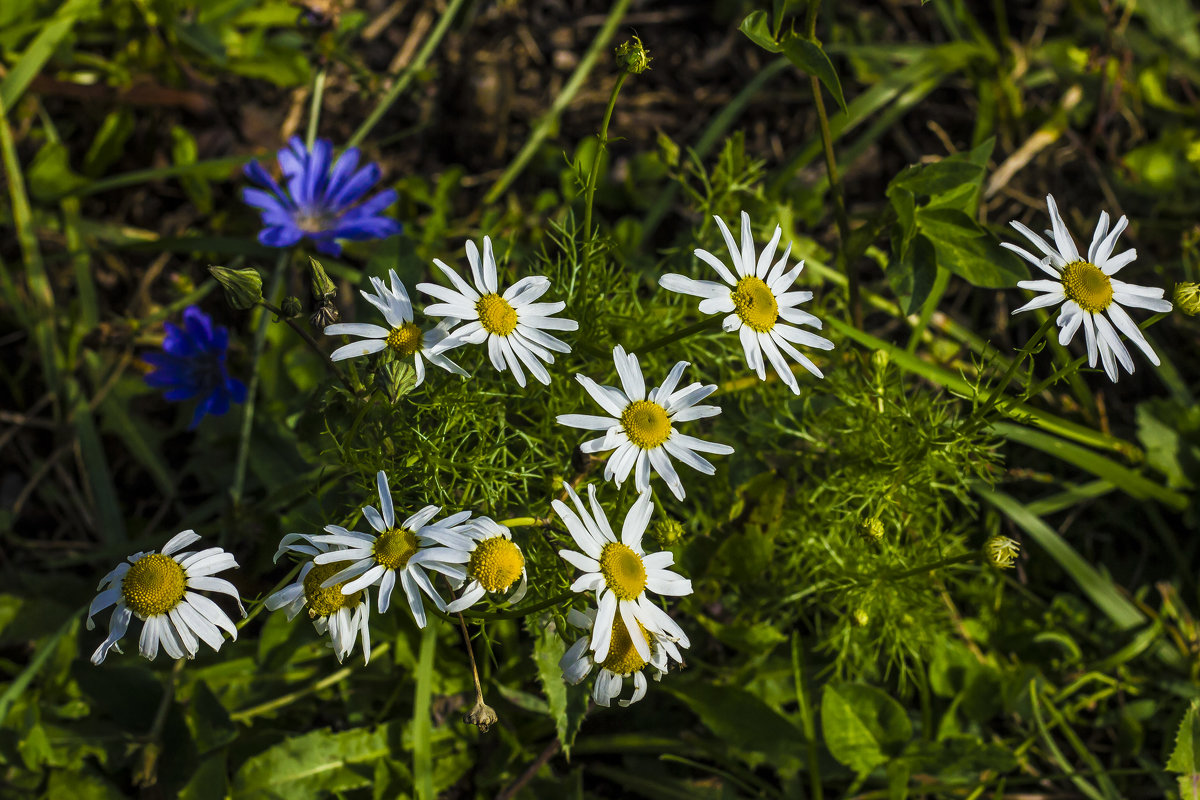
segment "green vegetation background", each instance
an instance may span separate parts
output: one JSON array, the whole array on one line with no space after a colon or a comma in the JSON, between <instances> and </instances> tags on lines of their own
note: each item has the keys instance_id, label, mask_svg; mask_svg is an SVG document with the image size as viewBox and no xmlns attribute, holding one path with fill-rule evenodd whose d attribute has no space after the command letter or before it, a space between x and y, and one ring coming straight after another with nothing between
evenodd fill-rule
<instances>
[{"instance_id":1,"label":"green vegetation background","mask_svg":"<svg viewBox=\"0 0 1200 800\"><path fill-rule=\"evenodd\" d=\"M1052 379L1051 359L1075 359L1049 347L995 409L976 399L1042 320L1009 318L1025 268L997 245L1012 218L1045 228L1044 195L1053 191L1079 241L1102 210L1130 216L1136 283L1163 287L1200 278L1200 22L1188 2L828 2L815 21L820 46L803 39L805 2L412 1L154 0L5 0L0 6L0 149L6 181L0 204L0 793L15 797L652 797L1195 797L1200 773L1195 487L1200 471L1197 323L1177 312L1147 332L1163 361L1111 385L1098 370ZM837 347L799 397L748 376L735 339L715 332L686 339L643 360L651 377L686 357L725 411L705 432L738 448L712 479L687 474L688 499L658 508L685 530L670 546L697 592L671 607L694 640L686 662L631 709L588 709L585 688L565 689L558 675L563 605L521 618L476 613L471 622L487 698L501 719L487 734L460 720L475 698L459 630L437 620L422 635L400 609L372 619L376 657L339 666L305 620L257 613L260 601L288 572L270 561L281 535L352 518L385 467L401 507L431 502L503 517L546 517L558 478L600 472L552 416L588 406L573 372L611 381L611 346L633 347L696 321L695 306L656 288L662 272L698 274L691 248L721 249L711 214L730 220L748 209L761 241L780 223ZM436 374L420 390L358 408L332 389L323 365L285 325L225 307L207 265L258 266L271 292L308 297L304 263L256 244L257 216L240 203L240 165L304 131L317 72L324 75L319 131L338 145L358 141L398 191L404 235L326 260L345 320L366 312L353 289L394 266L412 290L435 257L460 264L463 240L491 233L510 275L543 271L582 327L550 387L523 392L476 357L471 383ZM99 669L86 660L102 636L81 624L96 581L119 560L189 527L233 551L242 566L234 577L254 612L237 641L182 667L138 659L134 640ZM253 424L243 434L243 408L187 431L190 409L171 406L143 384L138 356L161 343L162 321L197 303L233 330L232 373L258 382ZM597 237L580 231L580 190L614 80L612 47L635 30L655 58L648 73L628 79L615 110L596 200ZM562 592L570 579L554 554L566 533L550 524L516 530L531 563L531 607ZM852 234L839 244L810 78L821 78ZM1021 540L1016 568L1001 572L978 555L993 533ZM845 270L862 282L863 325L849 326ZM606 486L607 506L624 511L632 499Z\"/></svg>"}]
</instances>

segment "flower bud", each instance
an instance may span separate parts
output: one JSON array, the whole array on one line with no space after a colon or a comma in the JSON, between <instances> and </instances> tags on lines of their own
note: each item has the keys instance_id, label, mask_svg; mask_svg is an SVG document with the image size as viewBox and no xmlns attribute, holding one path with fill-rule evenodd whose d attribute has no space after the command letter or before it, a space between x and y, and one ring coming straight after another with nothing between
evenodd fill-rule
<instances>
[{"instance_id":1,"label":"flower bud","mask_svg":"<svg viewBox=\"0 0 1200 800\"><path fill-rule=\"evenodd\" d=\"M890 357L887 351L883 350L875 350L871 356L871 363L877 372L883 372L889 364Z\"/></svg>"},{"instance_id":2,"label":"flower bud","mask_svg":"<svg viewBox=\"0 0 1200 800\"><path fill-rule=\"evenodd\" d=\"M319 303L336 295L336 287L325 271L321 263L314 258L310 257L311 283L312 298Z\"/></svg>"},{"instance_id":3,"label":"flower bud","mask_svg":"<svg viewBox=\"0 0 1200 800\"><path fill-rule=\"evenodd\" d=\"M859 531L863 537L877 541L881 541L885 533L885 529L881 520L876 517L861 520Z\"/></svg>"},{"instance_id":4,"label":"flower bud","mask_svg":"<svg viewBox=\"0 0 1200 800\"><path fill-rule=\"evenodd\" d=\"M999 534L988 539L984 548L985 555L990 563L999 568L1011 568L1019 552L1019 542Z\"/></svg>"},{"instance_id":5,"label":"flower bud","mask_svg":"<svg viewBox=\"0 0 1200 800\"><path fill-rule=\"evenodd\" d=\"M864 627L869 623L870 619L869 614L864 609L860 608L854 610L852 616L853 624L857 627Z\"/></svg>"},{"instance_id":6,"label":"flower bud","mask_svg":"<svg viewBox=\"0 0 1200 800\"><path fill-rule=\"evenodd\" d=\"M292 296L288 296L282 301L281 308L284 316L289 319L293 319L300 316L303 311L302 303L299 298Z\"/></svg>"},{"instance_id":7,"label":"flower bud","mask_svg":"<svg viewBox=\"0 0 1200 800\"><path fill-rule=\"evenodd\" d=\"M665 549L681 540L684 535L684 530L681 524L673 518L667 518L655 522L651 529L651 534L661 547Z\"/></svg>"},{"instance_id":8,"label":"flower bud","mask_svg":"<svg viewBox=\"0 0 1200 800\"><path fill-rule=\"evenodd\" d=\"M1174 303L1184 313L1190 316L1200 315L1200 284L1188 282L1176 284L1173 296Z\"/></svg>"},{"instance_id":9,"label":"flower bud","mask_svg":"<svg viewBox=\"0 0 1200 800\"><path fill-rule=\"evenodd\" d=\"M498 716L494 710L484 702L482 696L477 696L477 700L469 713L464 716L464 722L475 725L482 732L486 733L490 727L498 721Z\"/></svg>"},{"instance_id":10,"label":"flower bud","mask_svg":"<svg viewBox=\"0 0 1200 800\"><path fill-rule=\"evenodd\" d=\"M210 266L209 271L224 289L225 299L232 308L239 310L245 310L250 309L257 305L262 298L262 280L260 274L254 268L233 269L217 266Z\"/></svg>"},{"instance_id":11,"label":"flower bud","mask_svg":"<svg viewBox=\"0 0 1200 800\"><path fill-rule=\"evenodd\" d=\"M617 46L614 51L617 65L619 69L628 74L641 74L648 68L652 59L644 48L636 34L632 39Z\"/></svg>"},{"instance_id":12,"label":"flower bud","mask_svg":"<svg viewBox=\"0 0 1200 800\"><path fill-rule=\"evenodd\" d=\"M340 317L338 310L328 299L319 302L318 307L310 317L310 324L315 328L322 331L328 326L337 322Z\"/></svg>"}]
</instances>

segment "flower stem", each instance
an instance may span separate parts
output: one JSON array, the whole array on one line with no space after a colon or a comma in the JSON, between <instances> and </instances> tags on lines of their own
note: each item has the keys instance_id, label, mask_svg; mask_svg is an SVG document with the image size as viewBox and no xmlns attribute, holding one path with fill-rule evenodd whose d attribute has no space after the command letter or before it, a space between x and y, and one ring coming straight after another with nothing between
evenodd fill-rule
<instances>
[{"instance_id":1,"label":"flower stem","mask_svg":"<svg viewBox=\"0 0 1200 800\"><path fill-rule=\"evenodd\" d=\"M532 516L526 516L507 519L498 521L499 524L507 528L522 527L541 527L548 524L548 520Z\"/></svg>"},{"instance_id":2,"label":"flower stem","mask_svg":"<svg viewBox=\"0 0 1200 800\"><path fill-rule=\"evenodd\" d=\"M324 352L317 341L302 327L292 319L287 317L281 309L265 299L260 299L259 304L266 310L285 322L294 331L301 337L318 356L327 369L335 375L351 394L354 394L354 389L336 364Z\"/></svg>"},{"instance_id":3,"label":"flower stem","mask_svg":"<svg viewBox=\"0 0 1200 800\"><path fill-rule=\"evenodd\" d=\"M576 595L573 591L567 591L549 599L517 611L489 613L465 611L464 616L474 619L489 620L520 619L537 612L564 603Z\"/></svg>"},{"instance_id":4,"label":"flower stem","mask_svg":"<svg viewBox=\"0 0 1200 800\"><path fill-rule=\"evenodd\" d=\"M259 315L258 326L255 332L251 376L249 381L241 426L233 480L230 492L232 504L236 508L240 502L243 493L256 400L260 381L259 363L264 349L268 326L267 313L263 311ZM291 254L287 250L280 254L273 269L268 290L263 296L274 299L280 291L284 269ZM222 535L227 530L227 526L222 528Z\"/></svg>"},{"instance_id":5,"label":"flower stem","mask_svg":"<svg viewBox=\"0 0 1200 800\"><path fill-rule=\"evenodd\" d=\"M230 715L231 720L244 723L253 718L286 706L305 696L341 682L351 675L356 667L346 666L313 683L306 687L294 691L270 701L235 712ZM390 642L385 642L375 647L371 652L371 658L376 659L385 653L390 647Z\"/></svg>"},{"instance_id":6,"label":"flower stem","mask_svg":"<svg viewBox=\"0 0 1200 800\"><path fill-rule=\"evenodd\" d=\"M1011 381L1017 370L1027 357L1032 357L1036 346L1054 323L1054 315L1048 315L1026 345L1018 351L1019 355L1011 361L1006 371L991 391L980 409L980 416L985 415L992 409Z\"/></svg>"},{"instance_id":7,"label":"flower stem","mask_svg":"<svg viewBox=\"0 0 1200 800\"><path fill-rule=\"evenodd\" d=\"M594 197L599 169L608 141L607 134L610 122L620 90L628 76L629 72L622 72L613 87L598 136L598 145L591 166L585 187L585 208L583 232L585 238L590 237Z\"/></svg>"},{"instance_id":8,"label":"flower stem","mask_svg":"<svg viewBox=\"0 0 1200 800\"><path fill-rule=\"evenodd\" d=\"M310 112L306 135L306 148L311 153L317 136L327 73L327 69L323 66L315 76L312 90Z\"/></svg>"},{"instance_id":9,"label":"flower stem","mask_svg":"<svg viewBox=\"0 0 1200 800\"><path fill-rule=\"evenodd\" d=\"M644 354L678 341L697 333L716 330L720 327L723 320L721 315L712 316L660 338L643 344L636 347L631 351L640 354Z\"/></svg>"},{"instance_id":10,"label":"flower stem","mask_svg":"<svg viewBox=\"0 0 1200 800\"><path fill-rule=\"evenodd\" d=\"M977 559L979 554L974 552L970 552L943 559L906 570L887 572L879 577L884 580L896 580L934 571L952 565L971 562Z\"/></svg>"},{"instance_id":11,"label":"flower stem","mask_svg":"<svg viewBox=\"0 0 1200 800\"><path fill-rule=\"evenodd\" d=\"M836 267L847 277L848 301L851 324L862 329L863 315L857 273L852 270L846 260L845 250L850 234L848 218L845 205L844 192L833 147L833 139L819 79L815 76L809 76L818 118L825 162L831 191L834 202L834 210L839 239L836 255ZM807 37L810 41L816 42L816 24L821 2L817 0L811 0L806 21Z\"/></svg>"},{"instance_id":12,"label":"flower stem","mask_svg":"<svg viewBox=\"0 0 1200 800\"><path fill-rule=\"evenodd\" d=\"M250 623L262 610L265 606L266 599L280 590L292 582L299 572L302 567L302 563L297 563L293 567L277 584L264 595L262 600L255 603L251 603L251 608L246 617L236 623L236 627L240 630Z\"/></svg>"}]
</instances>

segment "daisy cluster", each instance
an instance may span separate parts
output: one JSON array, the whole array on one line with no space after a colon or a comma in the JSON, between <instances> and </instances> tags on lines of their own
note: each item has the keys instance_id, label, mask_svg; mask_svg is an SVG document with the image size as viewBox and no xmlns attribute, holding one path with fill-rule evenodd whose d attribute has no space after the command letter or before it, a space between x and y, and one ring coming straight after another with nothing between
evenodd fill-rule
<instances>
[{"instance_id":1,"label":"daisy cluster","mask_svg":"<svg viewBox=\"0 0 1200 800\"><path fill-rule=\"evenodd\" d=\"M637 499L621 514L605 507L584 470L549 505L575 545L557 553L577 574L570 588L589 601L560 619L580 631L560 662L565 680L576 684L595 674L592 696L599 705L637 702L690 645L685 629L664 609L665 599L691 595L692 583L674 568L671 551L646 552L644 537L655 510L654 476L681 502L687 495L678 463L706 476L717 470L707 457L733 454L732 446L684 433L722 410L709 401L718 386L684 379L690 363L679 360L652 386L637 355L619 344L611 351L617 386L603 384L585 374L574 375L597 412L560 414L557 423L589 432L578 447L585 455L607 455L602 480L620 487L632 477ZM293 618L305 611L340 661L358 649L370 660L370 609L385 615L398 586L417 627L426 627L430 612L455 615L485 600L519 604L529 587L524 552L505 524L470 509L449 512L431 504L397 511L385 471L374 476L378 503L363 506L350 527L330 523L319 532L287 533L274 557L299 561L293 580L264 599L264 606ZM328 325L325 335L345 337L329 356L333 361L385 355L411 364L419 386L427 379L427 365L464 377L469 374L452 357L472 346L484 347L491 365L526 390L528 377L549 386L556 357L573 351L558 335L579 330L545 275L501 276L490 235L465 243L466 274L436 258L433 263L446 283L420 282L415 289L433 301L422 310L430 322L419 324L411 295L395 271L371 279L362 296L378 316L372 321ZM723 257L699 248L693 253L720 281L667 273L658 282L667 291L698 298L701 315L720 315L720 328L737 336L748 369L767 381L767 365L792 393L801 393L798 372L824 377L810 351L833 349L833 342L818 334L823 321L801 308L814 294L794 289L805 262L790 263L791 244L779 252L783 231L777 224L766 246L757 252L750 217L742 211L737 238L721 217L714 218L728 251ZM1121 333L1157 365L1158 357L1124 307L1169 312L1163 291L1126 283L1113 277L1137 257L1133 249L1117 253L1117 239L1129 223L1102 216L1085 255L1077 248L1051 196L1047 198L1052 228L1044 238L1016 221L1012 224L1040 254L1005 244L1048 276L1019 286L1041 294L1015 312L1058 306L1059 341L1065 345L1082 328L1091 367L1099 361L1112 381L1135 366ZM215 574L238 565L222 548L187 550L199 537L187 530L170 539L160 552L136 553L103 578L87 619L114 605L108 636L92 656L97 665L118 645L135 616L142 621L139 649L149 659L161 648L174 658L196 656L201 641L218 650L226 634L236 639L237 625L204 591L240 597L235 587ZM360 168L358 151L348 150L335 161L328 142L318 142L311 152L295 141L279 157L285 185L278 184L256 163L247 172L261 188L246 190L246 201L263 211L263 244L287 246L309 237L322 252L337 253L342 239L378 238L399 232L381 213L395 199L390 190L365 198L380 176L373 164ZM182 329L172 327L149 381L175 397L203 397L197 416L225 411L244 391L225 373L226 332L189 310Z\"/></svg>"}]
</instances>

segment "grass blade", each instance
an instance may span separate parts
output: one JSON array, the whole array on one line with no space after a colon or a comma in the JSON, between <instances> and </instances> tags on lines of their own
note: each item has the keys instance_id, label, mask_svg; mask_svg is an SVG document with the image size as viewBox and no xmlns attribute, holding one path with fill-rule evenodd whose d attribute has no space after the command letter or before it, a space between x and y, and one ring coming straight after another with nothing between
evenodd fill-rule
<instances>
[{"instance_id":1,"label":"grass blade","mask_svg":"<svg viewBox=\"0 0 1200 800\"><path fill-rule=\"evenodd\" d=\"M413 743L413 775L415 796L420 800L435 800L433 776L432 749L432 723L431 712L433 669L439 623L432 619L423 630L415 679L415 685L412 737Z\"/></svg>"},{"instance_id":2,"label":"grass blade","mask_svg":"<svg viewBox=\"0 0 1200 800\"><path fill-rule=\"evenodd\" d=\"M60 43L72 29L79 16L96 4L96 0L68 0L57 12L52 20L43 27L21 56L0 85L0 104L5 108L12 108L32 81L42 69Z\"/></svg>"}]
</instances>

